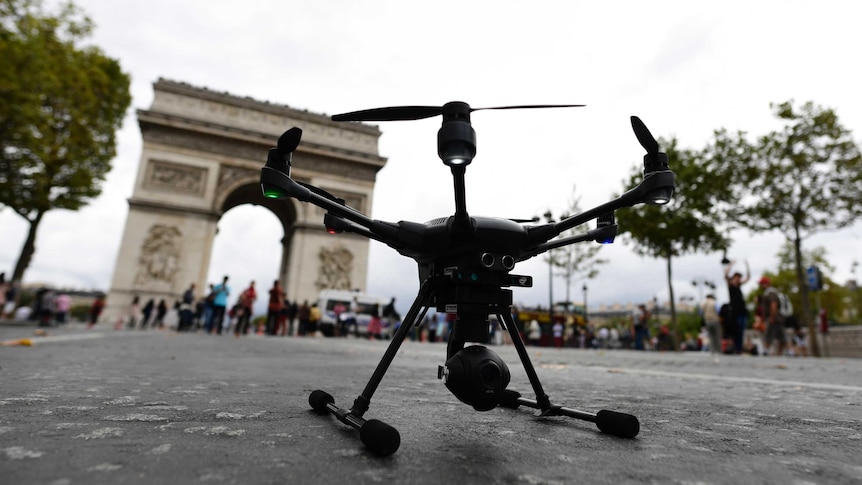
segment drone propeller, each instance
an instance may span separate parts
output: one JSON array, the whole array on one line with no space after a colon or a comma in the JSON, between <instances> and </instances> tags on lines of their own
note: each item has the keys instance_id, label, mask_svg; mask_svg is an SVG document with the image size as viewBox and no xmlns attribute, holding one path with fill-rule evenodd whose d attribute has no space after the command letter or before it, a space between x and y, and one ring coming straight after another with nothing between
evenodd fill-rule
<instances>
[{"instance_id":1,"label":"drone propeller","mask_svg":"<svg viewBox=\"0 0 862 485\"><path fill-rule=\"evenodd\" d=\"M332 121L392 121L424 119L443 114L450 110L454 111L465 108L467 113L483 110L537 109L542 108L558 108L581 107L586 106L581 104L553 105L524 105L478 108L471 108L464 103L452 102L441 107L435 106L404 106L376 108L340 114L332 116Z\"/></svg>"},{"instance_id":2,"label":"drone propeller","mask_svg":"<svg viewBox=\"0 0 862 485\"><path fill-rule=\"evenodd\" d=\"M651 157L659 154L659 146L657 142L646 126L638 116L631 116L631 123L635 134L639 142Z\"/></svg>"},{"instance_id":3,"label":"drone propeller","mask_svg":"<svg viewBox=\"0 0 862 485\"><path fill-rule=\"evenodd\" d=\"M301 140L302 130L297 127L293 127L282 134L279 138L277 144L278 153L283 157L288 155L296 150Z\"/></svg>"}]
</instances>

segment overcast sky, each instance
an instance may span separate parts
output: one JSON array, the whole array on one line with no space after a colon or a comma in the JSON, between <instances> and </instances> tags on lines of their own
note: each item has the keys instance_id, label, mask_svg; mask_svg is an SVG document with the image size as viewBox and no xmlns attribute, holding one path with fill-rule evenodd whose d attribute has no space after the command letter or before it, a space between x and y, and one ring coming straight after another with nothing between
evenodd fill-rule
<instances>
[{"instance_id":1,"label":"overcast sky","mask_svg":"<svg viewBox=\"0 0 862 485\"><path fill-rule=\"evenodd\" d=\"M143 142L133 110L150 108L153 81L163 78L325 114L392 105L437 105L457 99L475 107L518 104L583 103L579 109L480 112L473 115L479 152L467 172L467 208L472 215L526 218L551 210L559 215L576 187L582 210L601 203L623 190L623 181L644 155L632 132L628 116L637 114L657 137L676 136L682 147L702 148L715 129L743 130L755 137L779 128L768 104L792 99L832 108L859 143L862 129L862 91L859 87L862 6L856 1L628 1L606 2L554 1L309 1L77 0L97 24L92 41L117 59L132 78L133 105L120 133L117 159L100 196L80 212L49 211L40 226L35 257L24 279L78 288L109 289ZM371 216L377 219L423 221L453 213L451 174L436 156L436 134L440 120L381 123L380 154L389 160L378 176ZM264 289L276 277L281 233L275 216L260 207L241 206L226 213L220 222L210 273L211 281L227 273L238 287L255 278ZM668 298L665 262L639 257L619 240L599 253L610 261L589 284L589 306ZM418 289L415 264L379 243L372 243L368 288L385 296L395 296L404 312ZM805 248L825 247L837 281L851 279L850 263L860 260L861 223L854 227L805 240ZM736 232L729 256L750 261L753 280L776 267L781 234L753 235ZM675 294L697 296L692 279L721 281L720 254L699 254L674 261ZM0 271L11 273L26 235L26 222L6 208L0 211ZM515 290L516 303L547 304L548 265L536 258L518 265L513 273L534 275L535 288ZM556 300L566 298L562 280L554 283ZM583 282L576 282L570 297L581 301ZM728 298L722 284L718 300Z\"/></svg>"}]
</instances>

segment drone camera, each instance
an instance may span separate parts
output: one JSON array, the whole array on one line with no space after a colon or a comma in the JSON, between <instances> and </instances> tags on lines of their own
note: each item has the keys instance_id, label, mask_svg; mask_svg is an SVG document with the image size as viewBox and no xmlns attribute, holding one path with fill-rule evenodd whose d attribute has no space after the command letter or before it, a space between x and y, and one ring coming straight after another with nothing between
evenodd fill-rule
<instances>
[{"instance_id":1,"label":"drone camera","mask_svg":"<svg viewBox=\"0 0 862 485\"><path fill-rule=\"evenodd\" d=\"M472 406L476 411L488 411L496 407L510 380L510 373L506 364L495 352L481 345L471 345L454 354L438 372L438 377L444 380L446 387L461 401Z\"/></svg>"}]
</instances>

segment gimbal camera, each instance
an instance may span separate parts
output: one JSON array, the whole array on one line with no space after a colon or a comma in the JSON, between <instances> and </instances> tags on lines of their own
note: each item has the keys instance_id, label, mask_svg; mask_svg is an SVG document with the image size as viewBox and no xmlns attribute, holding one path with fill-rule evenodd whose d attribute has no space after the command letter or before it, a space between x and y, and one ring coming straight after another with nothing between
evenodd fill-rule
<instances>
[{"instance_id":1,"label":"gimbal camera","mask_svg":"<svg viewBox=\"0 0 862 485\"><path fill-rule=\"evenodd\" d=\"M640 428L636 416L604 409L595 414L555 405L544 391L511 314L512 287L532 287L532 277L510 274L516 264L552 249L586 241L612 243L617 233L614 210L642 203L661 205L668 203L675 188L673 172L669 170L667 157L641 120L633 115L631 121L636 137L645 150L643 181L617 198L557 222L534 225L520 220L469 216L466 206L465 172L476 153L476 136L470 120L471 113L482 109L513 109L574 107L583 105L539 105L473 108L462 102L451 102L441 106L408 106L371 109L332 116L333 121L381 121L414 120L442 115L442 125L438 132L438 156L450 169L454 179L455 214L423 223L373 220L322 189L290 178L291 158L300 141L302 131L295 127L285 132L270 151L259 180L265 198L293 198L325 209L324 226L332 234L351 232L382 242L418 263L420 290L367 384L350 409L338 407L330 394L318 389L309 395L309 405L320 414L332 413L339 421L359 430L361 441L374 453L387 457L400 447L400 435L395 428L380 421L363 419L372 397L411 328L418 326L429 308L456 315L449 339L445 365L438 367L438 376L458 399L479 411L488 411L500 405L513 409L522 406L538 409L540 416L567 416L596 423L600 431L625 438L635 438ZM511 377L507 366L495 352L477 343L488 341L489 315L494 315L511 338L536 397L530 400L507 388ZM595 219L598 227L578 235L556 238L563 232Z\"/></svg>"}]
</instances>

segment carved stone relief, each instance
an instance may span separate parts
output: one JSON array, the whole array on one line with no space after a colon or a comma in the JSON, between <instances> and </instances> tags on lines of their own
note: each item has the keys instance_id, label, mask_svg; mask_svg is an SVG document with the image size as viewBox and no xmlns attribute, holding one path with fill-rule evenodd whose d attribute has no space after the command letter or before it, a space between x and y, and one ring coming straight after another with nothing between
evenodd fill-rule
<instances>
[{"instance_id":1,"label":"carved stone relief","mask_svg":"<svg viewBox=\"0 0 862 485\"><path fill-rule=\"evenodd\" d=\"M165 190L175 193L178 192L199 196L203 196L205 188L207 172L206 168L187 166L164 161L152 160L148 166L148 175L146 179L146 188Z\"/></svg>"},{"instance_id":2,"label":"carved stone relief","mask_svg":"<svg viewBox=\"0 0 862 485\"><path fill-rule=\"evenodd\" d=\"M349 250L339 244L331 248L321 247L318 256L320 263L317 280L315 284L319 290L324 289L341 289L348 290L352 289L351 278L354 256Z\"/></svg>"},{"instance_id":3,"label":"carved stone relief","mask_svg":"<svg viewBox=\"0 0 862 485\"><path fill-rule=\"evenodd\" d=\"M140 255L138 259L138 269L135 279L135 285L150 285L154 283L166 283L173 285L177 273L179 269L178 265L181 257L181 251L179 241L181 237L181 232L177 227L158 224L151 227L141 247Z\"/></svg>"}]
</instances>

